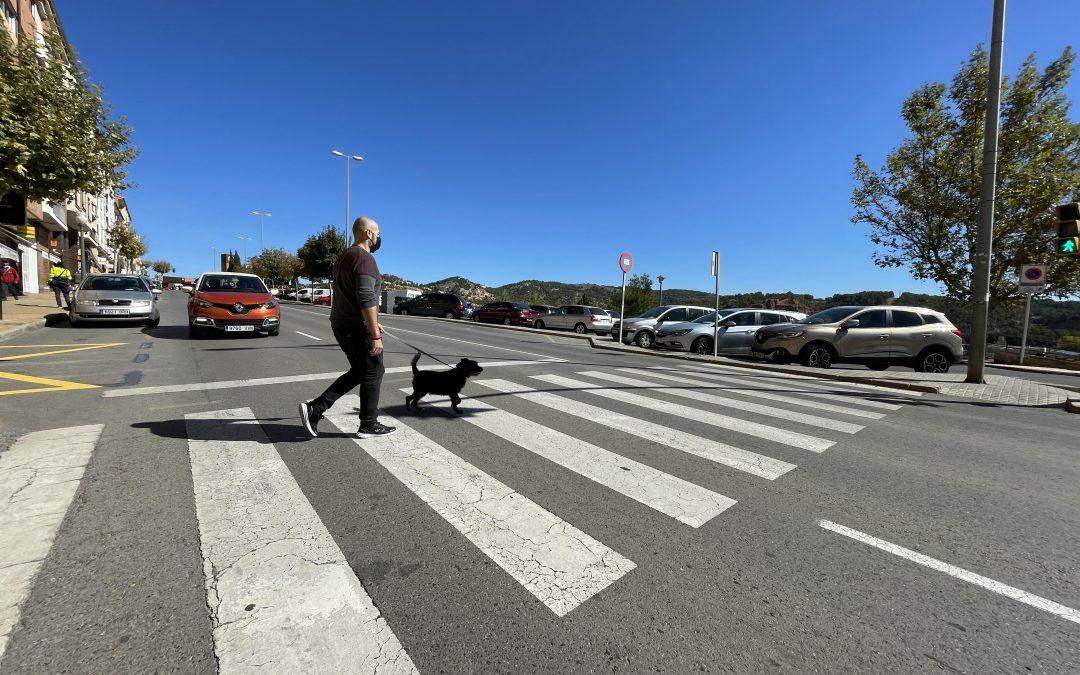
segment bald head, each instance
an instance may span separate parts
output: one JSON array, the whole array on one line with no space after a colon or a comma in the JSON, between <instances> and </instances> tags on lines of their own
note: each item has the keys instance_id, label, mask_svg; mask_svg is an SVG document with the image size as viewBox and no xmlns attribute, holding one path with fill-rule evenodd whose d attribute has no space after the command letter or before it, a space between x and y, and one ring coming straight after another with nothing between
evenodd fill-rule
<instances>
[{"instance_id":1,"label":"bald head","mask_svg":"<svg viewBox=\"0 0 1080 675\"><path fill-rule=\"evenodd\" d=\"M379 236L379 224L372 218L365 216L359 216L354 222L352 228L353 237L355 243L368 249L369 244Z\"/></svg>"}]
</instances>

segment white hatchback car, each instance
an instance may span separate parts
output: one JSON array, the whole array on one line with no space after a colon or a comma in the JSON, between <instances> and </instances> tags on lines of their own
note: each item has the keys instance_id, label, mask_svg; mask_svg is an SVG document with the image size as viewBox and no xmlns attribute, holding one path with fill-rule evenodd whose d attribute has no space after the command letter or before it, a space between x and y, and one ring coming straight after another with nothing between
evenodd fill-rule
<instances>
[{"instance_id":1,"label":"white hatchback car","mask_svg":"<svg viewBox=\"0 0 1080 675\"><path fill-rule=\"evenodd\" d=\"M642 348L649 348L654 344L657 331L666 323L675 323L693 321L714 310L704 307L677 305L662 305L651 308L637 316L615 321L610 332L614 340L621 334L622 342L631 342Z\"/></svg>"},{"instance_id":2,"label":"white hatchback car","mask_svg":"<svg viewBox=\"0 0 1080 675\"><path fill-rule=\"evenodd\" d=\"M752 343L756 331L763 326L789 322L805 318L805 314L791 311L748 308L728 308L720 311L718 322L716 312L710 312L694 321L670 324L666 323L657 329L656 344L659 347L708 355L713 353L713 340L717 339L717 354L752 356Z\"/></svg>"}]
</instances>

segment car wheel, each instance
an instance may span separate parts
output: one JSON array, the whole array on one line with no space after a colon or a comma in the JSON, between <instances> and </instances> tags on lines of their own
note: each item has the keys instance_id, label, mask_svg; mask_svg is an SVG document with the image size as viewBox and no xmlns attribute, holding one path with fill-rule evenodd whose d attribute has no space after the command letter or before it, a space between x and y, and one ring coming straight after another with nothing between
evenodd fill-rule
<instances>
[{"instance_id":1,"label":"car wheel","mask_svg":"<svg viewBox=\"0 0 1080 675\"><path fill-rule=\"evenodd\" d=\"M577 323L574 327L574 332L577 334L583 334L587 333L587 328L584 323Z\"/></svg>"},{"instance_id":2,"label":"car wheel","mask_svg":"<svg viewBox=\"0 0 1080 675\"><path fill-rule=\"evenodd\" d=\"M479 319L478 316L474 315L471 317L471 321L479 323Z\"/></svg>"},{"instance_id":3,"label":"car wheel","mask_svg":"<svg viewBox=\"0 0 1080 675\"><path fill-rule=\"evenodd\" d=\"M827 369L831 367L833 360L833 354L830 348L824 344L819 343L809 345L802 351L800 361L803 366Z\"/></svg>"},{"instance_id":4,"label":"car wheel","mask_svg":"<svg viewBox=\"0 0 1080 675\"><path fill-rule=\"evenodd\" d=\"M646 349L653 346L653 335L648 331L642 331L635 337L634 342L641 348Z\"/></svg>"},{"instance_id":5,"label":"car wheel","mask_svg":"<svg viewBox=\"0 0 1080 675\"><path fill-rule=\"evenodd\" d=\"M454 314L452 312L448 311L444 314L444 318L451 319L455 318Z\"/></svg>"},{"instance_id":6,"label":"car wheel","mask_svg":"<svg viewBox=\"0 0 1080 675\"><path fill-rule=\"evenodd\" d=\"M534 327L538 329L544 329L545 325L543 321L541 320L536 320L534 324Z\"/></svg>"},{"instance_id":7,"label":"car wheel","mask_svg":"<svg viewBox=\"0 0 1080 675\"><path fill-rule=\"evenodd\" d=\"M951 365L950 359L944 351L939 349L932 349L925 352L919 357L915 370L919 372L928 373L947 373Z\"/></svg>"},{"instance_id":8,"label":"car wheel","mask_svg":"<svg viewBox=\"0 0 1080 675\"><path fill-rule=\"evenodd\" d=\"M278 336L280 332L280 329L272 329L266 333L270 336Z\"/></svg>"},{"instance_id":9,"label":"car wheel","mask_svg":"<svg viewBox=\"0 0 1080 675\"><path fill-rule=\"evenodd\" d=\"M502 320L503 325L509 326L512 325L512 320L508 317L507 317Z\"/></svg>"},{"instance_id":10,"label":"car wheel","mask_svg":"<svg viewBox=\"0 0 1080 675\"><path fill-rule=\"evenodd\" d=\"M409 310L407 309L403 309L400 311L400 315L404 316L408 316L409 314Z\"/></svg>"},{"instance_id":11,"label":"car wheel","mask_svg":"<svg viewBox=\"0 0 1080 675\"><path fill-rule=\"evenodd\" d=\"M146 322L146 325L150 327L156 327L159 325L160 321L160 317L156 317L152 319L151 319Z\"/></svg>"},{"instance_id":12,"label":"car wheel","mask_svg":"<svg viewBox=\"0 0 1080 675\"><path fill-rule=\"evenodd\" d=\"M887 370L890 366L890 364L884 363L877 363L873 364L868 364L867 366L870 370L877 371L883 371Z\"/></svg>"},{"instance_id":13,"label":"car wheel","mask_svg":"<svg viewBox=\"0 0 1080 675\"><path fill-rule=\"evenodd\" d=\"M712 353L712 346L710 338L702 336L696 339L692 344L690 350L693 353L701 355L707 355Z\"/></svg>"}]
</instances>

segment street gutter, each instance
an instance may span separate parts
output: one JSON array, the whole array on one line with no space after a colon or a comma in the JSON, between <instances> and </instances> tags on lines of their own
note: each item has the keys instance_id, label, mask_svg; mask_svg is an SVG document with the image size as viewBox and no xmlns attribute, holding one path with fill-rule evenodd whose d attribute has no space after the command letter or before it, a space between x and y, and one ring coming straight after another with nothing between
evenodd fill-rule
<instances>
[{"instance_id":1,"label":"street gutter","mask_svg":"<svg viewBox=\"0 0 1080 675\"><path fill-rule=\"evenodd\" d=\"M59 323L67 319L67 314L61 313L53 313L44 316L43 318L8 328L4 328L0 329L0 342L21 334L41 328Z\"/></svg>"}]
</instances>

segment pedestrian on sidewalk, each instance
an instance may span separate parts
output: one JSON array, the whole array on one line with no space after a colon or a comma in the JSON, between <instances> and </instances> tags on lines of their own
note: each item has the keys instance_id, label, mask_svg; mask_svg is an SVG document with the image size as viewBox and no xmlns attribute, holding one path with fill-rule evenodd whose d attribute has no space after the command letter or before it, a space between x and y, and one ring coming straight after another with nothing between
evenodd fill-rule
<instances>
[{"instance_id":1,"label":"pedestrian on sidewalk","mask_svg":"<svg viewBox=\"0 0 1080 675\"><path fill-rule=\"evenodd\" d=\"M349 361L350 369L329 386L319 397L299 404L300 417L305 429L314 437L318 437L317 426L324 413L342 396L358 386L361 404L359 438L369 438L387 436L395 432L396 428L379 423L377 417L381 382L384 374L382 328L377 319L381 296L381 275L373 255L381 246L380 228L377 222L365 215L354 220L352 228L354 242L335 263L332 274L335 296L330 315L331 327L337 343Z\"/></svg>"},{"instance_id":2,"label":"pedestrian on sidewalk","mask_svg":"<svg viewBox=\"0 0 1080 675\"><path fill-rule=\"evenodd\" d=\"M61 302L61 297L63 295L64 305L67 309L71 309L70 294L70 290L72 278L72 273L67 269L62 261L54 264L50 269L48 280L48 285L54 292L57 308L62 307Z\"/></svg>"},{"instance_id":3,"label":"pedestrian on sidewalk","mask_svg":"<svg viewBox=\"0 0 1080 675\"><path fill-rule=\"evenodd\" d=\"M0 298L7 298L9 295L17 299L22 295L19 290L20 277L17 269L6 260L4 260L0 269Z\"/></svg>"}]
</instances>

